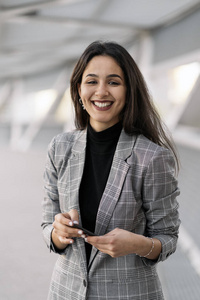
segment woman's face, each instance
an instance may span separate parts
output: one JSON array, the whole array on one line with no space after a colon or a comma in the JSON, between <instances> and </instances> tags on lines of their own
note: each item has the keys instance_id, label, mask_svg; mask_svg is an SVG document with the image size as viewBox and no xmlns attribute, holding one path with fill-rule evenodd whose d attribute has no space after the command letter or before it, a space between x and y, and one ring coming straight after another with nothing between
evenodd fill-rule
<instances>
[{"instance_id":1,"label":"woman's face","mask_svg":"<svg viewBox=\"0 0 200 300\"><path fill-rule=\"evenodd\" d=\"M82 101L86 110L90 117L90 123L93 128L97 131L101 131L106 129L112 126L118 122L120 113L125 106L126 96L126 88L124 76L123 71L113 58L109 56L96 56L91 59L86 68L84 72L82 77L82 81L78 88L79 94Z\"/></svg>"}]
</instances>

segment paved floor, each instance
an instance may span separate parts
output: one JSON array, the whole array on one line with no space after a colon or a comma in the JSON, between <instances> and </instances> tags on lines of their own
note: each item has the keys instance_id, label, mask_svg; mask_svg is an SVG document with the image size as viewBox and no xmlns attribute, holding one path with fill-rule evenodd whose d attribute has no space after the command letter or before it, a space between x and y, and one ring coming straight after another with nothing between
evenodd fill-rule
<instances>
[{"instance_id":1,"label":"paved floor","mask_svg":"<svg viewBox=\"0 0 200 300\"><path fill-rule=\"evenodd\" d=\"M1 184L0 193L1 204L0 231L0 238L1 242L0 249L0 300L46 300L49 283L56 256L48 251L42 239L40 224L41 222L41 202L43 195L42 187L43 183L42 178L46 153L43 151L34 151L27 153L23 153L11 152L4 148L0 149L0 159L1 163L0 174L0 180ZM180 243L176 253L165 262L159 265L159 271L165 294L166 300L200 300L200 277L196 268L192 265L190 253L183 248L183 243ZM180 185L182 194L179 200L182 224L197 246L197 250L200 249L199 215L200 207L198 185L200 177L199 173L200 159L200 152L179 147L182 160L183 168L180 175Z\"/></svg>"}]
</instances>

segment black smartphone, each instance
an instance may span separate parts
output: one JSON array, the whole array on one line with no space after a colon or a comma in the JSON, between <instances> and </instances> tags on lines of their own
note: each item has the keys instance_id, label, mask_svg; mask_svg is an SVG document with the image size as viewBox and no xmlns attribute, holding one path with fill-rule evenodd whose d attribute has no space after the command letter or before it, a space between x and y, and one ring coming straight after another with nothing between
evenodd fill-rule
<instances>
[{"instance_id":1,"label":"black smartphone","mask_svg":"<svg viewBox=\"0 0 200 300\"><path fill-rule=\"evenodd\" d=\"M79 229L83 231L83 233L89 236L97 236L97 235L84 228L78 224L73 224L73 227Z\"/></svg>"}]
</instances>

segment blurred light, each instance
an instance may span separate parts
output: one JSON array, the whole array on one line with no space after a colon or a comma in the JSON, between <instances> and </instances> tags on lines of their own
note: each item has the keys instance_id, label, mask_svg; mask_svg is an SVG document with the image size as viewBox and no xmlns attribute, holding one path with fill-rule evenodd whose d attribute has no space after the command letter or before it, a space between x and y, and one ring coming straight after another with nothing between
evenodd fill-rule
<instances>
[{"instance_id":1,"label":"blurred light","mask_svg":"<svg viewBox=\"0 0 200 300\"><path fill-rule=\"evenodd\" d=\"M52 105L57 95L57 91L53 89L49 89L47 90L43 90L36 93L35 94L34 99L35 105L35 115L36 119L40 119L44 117L47 113Z\"/></svg>"},{"instance_id":2,"label":"blurred light","mask_svg":"<svg viewBox=\"0 0 200 300\"><path fill-rule=\"evenodd\" d=\"M200 73L200 64L196 62L189 64L180 66L175 68L169 72L169 77L171 84L171 86L169 90L169 97L170 101L174 104L181 104L185 102L193 88L196 81Z\"/></svg>"},{"instance_id":3,"label":"blurred light","mask_svg":"<svg viewBox=\"0 0 200 300\"><path fill-rule=\"evenodd\" d=\"M55 117L56 121L62 123L66 123L68 116L69 118L69 113L71 113L70 108L71 101L70 92L70 88L68 88L65 93L56 112Z\"/></svg>"}]
</instances>

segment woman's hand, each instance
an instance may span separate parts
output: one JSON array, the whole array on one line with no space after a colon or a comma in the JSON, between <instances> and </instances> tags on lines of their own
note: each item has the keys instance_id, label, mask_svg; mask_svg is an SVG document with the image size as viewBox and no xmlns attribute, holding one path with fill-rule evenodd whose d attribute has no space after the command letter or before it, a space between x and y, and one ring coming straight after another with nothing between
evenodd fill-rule
<instances>
[{"instance_id":1,"label":"woman's hand","mask_svg":"<svg viewBox=\"0 0 200 300\"><path fill-rule=\"evenodd\" d=\"M60 213L55 216L55 220L53 223L52 239L55 246L59 249L65 249L68 244L72 244L74 242L73 237L81 237L85 238L85 236L82 231L83 230L76 229L72 227L74 223L78 224L79 222L79 216L77 210L73 209L66 213Z\"/></svg>"},{"instance_id":2,"label":"woman's hand","mask_svg":"<svg viewBox=\"0 0 200 300\"><path fill-rule=\"evenodd\" d=\"M152 245L152 240L142 235L137 234L121 229L117 228L102 236L97 236L93 237L89 235L85 240L92 245L102 252L107 254L113 257L117 257L124 256L129 254L136 253L141 256L145 256L149 259L153 260L157 259L162 249L161 242L157 239L153 239L154 243ZM148 257L145 255L149 254Z\"/></svg>"},{"instance_id":3,"label":"woman's hand","mask_svg":"<svg viewBox=\"0 0 200 300\"><path fill-rule=\"evenodd\" d=\"M102 252L108 254L112 257L117 257L127 255L131 253L134 253L134 236L137 236L136 235L128 231L121 229L117 228L102 236L97 236L93 237L89 236L86 239L86 241L95 247Z\"/></svg>"}]
</instances>

